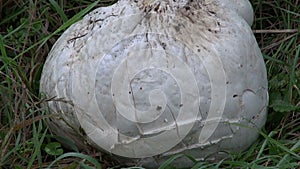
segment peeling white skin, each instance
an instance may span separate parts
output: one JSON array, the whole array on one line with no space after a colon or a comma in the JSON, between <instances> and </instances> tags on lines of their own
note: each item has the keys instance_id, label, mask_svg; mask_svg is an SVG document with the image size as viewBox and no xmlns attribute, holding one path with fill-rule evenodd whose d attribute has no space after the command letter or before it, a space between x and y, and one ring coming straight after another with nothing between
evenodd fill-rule
<instances>
[{"instance_id":1,"label":"peeling white skin","mask_svg":"<svg viewBox=\"0 0 300 169\"><path fill-rule=\"evenodd\" d=\"M155 168L172 155L180 153L185 153L201 160L212 154L212 160L224 158L226 154L219 154L218 151L243 151L255 141L258 135L256 131L264 125L266 118L266 108L268 103L267 80L265 66L259 49L250 27L253 17L252 8L248 1L222 0L204 0L192 2L184 0L177 1L169 0L163 1L153 0L147 1L121 0L111 7L99 8L89 14L81 21L73 25L61 36L53 47L45 64L41 81L41 92L45 93L47 97L56 97L64 101L52 101L48 103L49 113L59 113L62 118L49 121L49 125L56 134L70 138L79 146L84 149L89 145L110 153L125 157L124 162L128 163L133 162L148 167ZM176 161L177 165L187 167L190 161L183 158ZM251 126L251 129L240 126Z\"/></svg>"}]
</instances>

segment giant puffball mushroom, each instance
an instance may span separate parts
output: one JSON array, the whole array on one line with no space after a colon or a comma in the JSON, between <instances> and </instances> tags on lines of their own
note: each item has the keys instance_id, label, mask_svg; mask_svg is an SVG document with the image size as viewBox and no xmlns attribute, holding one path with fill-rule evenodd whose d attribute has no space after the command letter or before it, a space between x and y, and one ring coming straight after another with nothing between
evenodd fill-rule
<instances>
[{"instance_id":1,"label":"giant puffball mushroom","mask_svg":"<svg viewBox=\"0 0 300 169\"><path fill-rule=\"evenodd\" d=\"M49 109L47 113L57 114L61 118L52 118L47 122L52 131L71 140L81 149L95 148L102 152L108 153L129 165L132 164L155 168L173 155L180 154L187 154L198 160L219 160L228 156L227 152L240 152L248 148L258 137L258 131L265 124L268 99L266 68L259 48L250 27L253 20L253 14L251 6L248 0L239 1L235 0L163 0L120 0L114 5L96 9L66 30L54 45L46 61L42 74L40 90L47 98L54 98L44 106ZM192 162L185 158L179 158L173 163L178 166L191 166Z\"/></svg>"}]
</instances>

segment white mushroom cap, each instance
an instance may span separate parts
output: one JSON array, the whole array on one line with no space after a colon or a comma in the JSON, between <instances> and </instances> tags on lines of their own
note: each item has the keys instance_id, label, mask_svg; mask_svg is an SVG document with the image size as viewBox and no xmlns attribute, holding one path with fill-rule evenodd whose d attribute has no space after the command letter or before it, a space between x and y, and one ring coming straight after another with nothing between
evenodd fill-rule
<instances>
[{"instance_id":1,"label":"white mushroom cap","mask_svg":"<svg viewBox=\"0 0 300 169\"><path fill-rule=\"evenodd\" d=\"M191 155L200 160L212 154L215 159L225 157L218 151L243 151L253 143L259 134L255 129L259 129L265 124L268 99L266 70L260 50L253 35L250 27L242 17L250 22L248 14L241 11L239 15L235 10L240 8L231 9L229 4L234 4L231 0L225 7L223 1L204 0L200 1L160 1L154 0L148 1L121 0L117 3L108 7L96 9L66 30L53 47L45 64L41 80L41 91L49 97L56 97L63 101L52 101L47 104L51 113L61 114L62 119L54 119L47 124L58 134L68 137L82 147L87 144L106 152L125 157L127 161L135 161L147 166L156 167L173 154L184 153ZM190 163L185 159L179 159L178 163L186 167ZM254 129L240 127L244 125Z\"/></svg>"}]
</instances>

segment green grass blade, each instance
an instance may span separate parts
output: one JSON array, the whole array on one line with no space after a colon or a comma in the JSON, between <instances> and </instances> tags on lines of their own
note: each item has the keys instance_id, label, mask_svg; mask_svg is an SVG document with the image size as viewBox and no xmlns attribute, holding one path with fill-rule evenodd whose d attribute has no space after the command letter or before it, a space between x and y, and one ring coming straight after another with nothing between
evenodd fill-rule
<instances>
[{"instance_id":1,"label":"green grass blade","mask_svg":"<svg viewBox=\"0 0 300 169\"><path fill-rule=\"evenodd\" d=\"M287 66L288 64L284 62L281 60L277 59L274 57L269 56L265 54L263 54L263 57L268 60L279 64Z\"/></svg>"},{"instance_id":2,"label":"green grass blade","mask_svg":"<svg viewBox=\"0 0 300 169\"><path fill-rule=\"evenodd\" d=\"M293 87L296 83L296 74L295 76L296 68L298 63L300 52L300 45L298 45L295 57L292 64L290 68L291 69L290 72L290 76L289 91L289 96L291 99L293 88L295 87Z\"/></svg>"},{"instance_id":3,"label":"green grass blade","mask_svg":"<svg viewBox=\"0 0 300 169\"><path fill-rule=\"evenodd\" d=\"M38 158L39 165L41 165L41 149L42 143L43 143L48 130L46 129L41 136L40 140L39 138L41 133L40 133L42 129L41 122L40 123L40 124L37 130L39 131L35 132L34 131L34 136L33 140L34 138L35 149L31 157L30 158L28 165L27 164L27 169L31 169L36 159L37 156ZM36 131L35 126L33 130ZM33 124L34 126L36 125L34 124Z\"/></svg>"},{"instance_id":4,"label":"green grass blade","mask_svg":"<svg viewBox=\"0 0 300 169\"><path fill-rule=\"evenodd\" d=\"M266 137L257 155L256 159L259 159L262 155L263 157L263 152L265 149L267 145L268 141L268 140ZM270 138L274 136L274 135L278 133L274 131L273 131L269 133L268 137Z\"/></svg>"},{"instance_id":5,"label":"green grass blade","mask_svg":"<svg viewBox=\"0 0 300 169\"><path fill-rule=\"evenodd\" d=\"M2 35L0 33L0 49L1 53L0 58L1 60L0 61L3 60L1 61L5 63L4 59L8 57L7 56L6 49L5 48L3 39L4 39Z\"/></svg>"},{"instance_id":6,"label":"green grass blade","mask_svg":"<svg viewBox=\"0 0 300 169\"><path fill-rule=\"evenodd\" d=\"M279 167L285 164L287 159L290 155L288 154L286 154L279 162L277 165L277 167ZM291 149L291 151L293 151L300 148L300 139Z\"/></svg>"},{"instance_id":7,"label":"green grass blade","mask_svg":"<svg viewBox=\"0 0 300 169\"><path fill-rule=\"evenodd\" d=\"M51 169L53 165L59 161L60 160L64 158L71 157L75 157L87 160L88 161L94 165L95 165L96 169L100 169L102 168L100 163L95 159L87 155L81 153L77 153L69 152L71 153L66 153L56 158L47 168L47 169Z\"/></svg>"},{"instance_id":8,"label":"green grass blade","mask_svg":"<svg viewBox=\"0 0 300 169\"><path fill-rule=\"evenodd\" d=\"M179 158L183 157L185 155L181 154L179 154L174 156L173 156L163 163L159 168L160 169L165 169L174 161Z\"/></svg>"},{"instance_id":9,"label":"green grass blade","mask_svg":"<svg viewBox=\"0 0 300 169\"><path fill-rule=\"evenodd\" d=\"M53 0L49 0L50 4L54 7L56 11L61 17L64 23L68 21L68 19L62 8L59 6L57 2Z\"/></svg>"},{"instance_id":10,"label":"green grass blade","mask_svg":"<svg viewBox=\"0 0 300 169\"><path fill-rule=\"evenodd\" d=\"M300 160L300 155L297 154L289 149L281 143L265 134L266 133L260 132L260 134L264 137L270 141L268 142L270 142L283 150L291 155L292 155L298 159Z\"/></svg>"}]
</instances>

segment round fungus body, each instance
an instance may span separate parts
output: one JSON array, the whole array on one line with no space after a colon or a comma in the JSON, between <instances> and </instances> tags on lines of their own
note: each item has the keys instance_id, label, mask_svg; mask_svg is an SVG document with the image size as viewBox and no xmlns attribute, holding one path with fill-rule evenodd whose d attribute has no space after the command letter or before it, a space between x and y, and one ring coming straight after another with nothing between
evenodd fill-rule
<instances>
[{"instance_id":1,"label":"round fungus body","mask_svg":"<svg viewBox=\"0 0 300 169\"><path fill-rule=\"evenodd\" d=\"M252 23L253 14L251 5L248 0L138 0L121 0L111 6L96 9L66 30L53 47L45 63L41 80L40 90L48 98L53 98L45 104L49 113L56 114L60 117L48 119L48 124L52 131L71 140L81 149L92 147L102 152L107 153L129 165L137 165L154 168L160 165L167 159L176 154L187 154L198 160L220 160L232 152L240 152L248 148L258 137L258 130L265 124L268 99L266 68L259 48L250 27ZM192 165L192 161L183 157L178 159L173 163L177 166L187 166Z\"/></svg>"}]
</instances>

